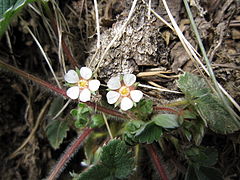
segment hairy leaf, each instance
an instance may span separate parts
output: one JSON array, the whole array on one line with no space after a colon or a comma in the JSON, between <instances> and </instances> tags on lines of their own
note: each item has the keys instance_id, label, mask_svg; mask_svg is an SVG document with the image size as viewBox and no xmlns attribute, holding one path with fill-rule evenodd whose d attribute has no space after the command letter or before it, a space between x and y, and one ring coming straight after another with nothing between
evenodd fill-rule
<instances>
[{"instance_id":1,"label":"hairy leaf","mask_svg":"<svg viewBox=\"0 0 240 180\"><path fill-rule=\"evenodd\" d=\"M235 131L239 130L239 129L234 120L235 119L232 119L230 114L229 113L222 105L217 98L210 94L198 98L195 102L194 105L197 111L204 121L206 121L209 126L210 129L218 133L222 133L224 134L231 133Z\"/></svg>"},{"instance_id":2,"label":"hairy leaf","mask_svg":"<svg viewBox=\"0 0 240 180\"><path fill-rule=\"evenodd\" d=\"M100 114L96 114L91 117L92 122L91 126L92 128L99 127L103 126L105 123L104 124L104 119L102 115Z\"/></svg>"},{"instance_id":3,"label":"hairy leaf","mask_svg":"<svg viewBox=\"0 0 240 180\"><path fill-rule=\"evenodd\" d=\"M198 177L195 170L194 166L190 166L192 165L188 166L187 172L186 172L184 180L198 180Z\"/></svg>"},{"instance_id":4,"label":"hairy leaf","mask_svg":"<svg viewBox=\"0 0 240 180\"><path fill-rule=\"evenodd\" d=\"M186 150L186 152L185 153L189 160L190 160L191 164L194 164L198 166L205 166L209 167L215 165L218 159L218 153L216 149L215 148L207 147L208 148L204 147L200 146L201 147L194 147L190 149Z\"/></svg>"},{"instance_id":5,"label":"hairy leaf","mask_svg":"<svg viewBox=\"0 0 240 180\"><path fill-rule=\"evenodd\" d=\"M62 143L64 138L67 136L67 132L69 129L67 121L63 120L52 120L48 125L46 131L47 137L52 147L55 149L59 148L60 144Z\"/></svg>"},{"instance_id":6,"label":"hairy leaf","mask_svg":"<svg viewBox=\"0 0 240 180\"><path fill-rule=\"evenodd\" d=\"M149 144L154 142L155 141L159 140L159 139L162 135L163 133L162 128L156 125L152 122L148 123L146 123L142 128L137 131L135 137L135 141L139 142L140 143L145 143Z\"/></svg>"},{"instance_id":7,"label":"hairy leaf","mask_svg":"<svg viewBox=\"0 0 240 180\"><path fill-rule=\"evenodd\" d=\"M137 102L137 106L132 109L132 110L138 118L140 120L146 121L149 115L152 113L153 109L153 102L151 100L147 99L142 99L138 104Z\"/></svg>"},{"instance_id":8,"label":"hairy leaf","mask_svg":"<svg viewBox=\"0 0 240 180\"><path fill-rule=\"evenodd\" d=\"M164 128L174 128L179 127L178 116L173 114L157 114L159 115L155 115L152 119L153 122L157 125Z\"/></svg>"},{"instance_id":9,"label":"hairy leaf","mask_svg":"<svg viewBox=\"0 0 240 180\"><path fill-rule=\"evenodd\" d=\"M190 103L194 106L198 113L205 122L209 127L212 130L218 133L220 133L225 134L234 132L240 129L236 124L235 119L231 118L232 117L228 111L223 107L221 102L217 97L213 95L203 79L195 75L193 75L189 73L183 73L185 74L181 76L178 81L178 85L179 87L185 95Z\"/></svg>"},{"instance_id":10,"label":"hairy leaf","mask_svg":"<svg viewBox=\"0 0 240 180\"><path fill-rule=\"evenodd\" d=\"M71 113L75 118L76 119L74 125L75 123L75 127L80 128L85 127L89 121L90 119L90 112L93 110L85 104L81 103L78 104L78 109L73 109L72 108Z\"/></svg>"},{"instance_id":11,"label":"hairy leaf","mask_svg":"<svg viewBox=\"0 0 240 180\"><path fill-rule=\"evenodd\" d=\"M145 123L143 121L139 121L135 120L133 121L129 121L126 125L125 127L124 140L128 145L133 145L137 144L136 140L135 139L135 135L138 130L143 126L144 126Z\"/></svg>"},{"instance_id":12,"label":"hairy leaf","mask_svg":"<svg viewBox=\"0 0 240 180\"><path fill-rule=\"evenodd\" d=\"M133 153L129 151L129 149L127 145L123 142L120 140L116 139L111 141L106 145L102 148L102 151L100 155L100 160L97 164L90 167L90 168L86 170L77 177L75 175L75 180L93 180L97 179L102 180L108 180L123 179L127 177L132 171L134 167Z\"/></svg>"},{"instance_id":13,"label":"hairy leaf","mask_svg":"<svg viewBox=\"0 0 240 180\"><path fill-rule=\"evenodd\" d=\"M2 35L9 25L13 17L17 15L17 13L21 11L24 6L28 3L35 1L36 0L2 0L0 4L0 36L2 36Z\"/></svg>"},{"instance_id":14,"label":"hairy leaf","mask_svg":"<svg viewBox=\"0 0 240 180\"><path fill-rule=\"evenodd\" d=\"M197 167L190 165L187 170L186 174L185 175L185 180L223 180L223 176L221 172L218 169L210 167L205 167L203 166Z\"/></svg>"},{"instance_id":15,"label":"hairy leaf","mask_svg":"<svg viewBox=\"0 0 240 180\"><path fill-rule=\"evenodd\" d=\"M201 78L195 75L189 73L185 73L181 76L180 77L178 81L177 80L178 86L181 90L188 98L193 99L201 96L210 92L210 90L207 86L204 80L204 79Z\"/></svg>"},{"instance_id":16,"label":"hairy leaf","mask_svg":"<svg viewBox=\"0 0 240 180\"><path fill-rule=\"evenodd\" d=\"M115 177L109 173L112 173L107 169L109 168L101 164L96 164L98 165L95 165L88 169L82 173L78 175L75 174L74 178L72 179L75 180L98 180L96 179L103 180L115 180Z\"/></svg>"},{"instance_id":17,"label":"hairy leaf","mask_svg":"<svg viewBox=\"0 0 240 180\"><path fill-rule=\"evenodd\" d=\"M223 180L223 174L218 169L210 167L205 167L201 166L199 169L198 174L199 180Z\"/></svg>"}]
</instances>

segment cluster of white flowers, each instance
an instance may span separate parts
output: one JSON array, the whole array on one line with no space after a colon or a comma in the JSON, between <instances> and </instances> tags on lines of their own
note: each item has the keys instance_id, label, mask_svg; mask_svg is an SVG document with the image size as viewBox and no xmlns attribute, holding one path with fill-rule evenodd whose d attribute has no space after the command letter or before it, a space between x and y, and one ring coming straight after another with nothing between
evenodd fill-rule
<instances>
[{"instance_id":1,"label":"cluster of white flowers","mask_svg":"<svg viewBox=\"0 0 240 180\"><path fill-rule=\"evenodd\" d=\"M143 94L140 90L136 90L137 85L136 84L136 76L132 74L126 74L122 76L111 77L107 84L108 87L110 91L107 94L107 100L109 104L113 104L117 105L120 104L120 108L124 111L126 111L130 109L134 106L134 104L138 102L142 99L143 95ZM75 71L74 70L70 70L65 74L64 79L69 83L71 87L67 90L67 96L71 98L72 99L78 99L78 97L80 101L85 102L90 101L91 96L91 92L92 93L98 90L100 85L100 81L95 79L91 79L92 75L92 73L91 69L86 67L82 67L79 74Z\"/></svg>"}]
</instances>

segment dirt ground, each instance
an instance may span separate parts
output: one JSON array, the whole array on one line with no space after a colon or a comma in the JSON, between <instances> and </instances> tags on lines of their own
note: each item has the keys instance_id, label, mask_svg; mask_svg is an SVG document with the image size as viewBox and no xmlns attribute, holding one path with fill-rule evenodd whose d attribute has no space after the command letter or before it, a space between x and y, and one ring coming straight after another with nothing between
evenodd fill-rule
<instances>
[{"instance_id":1,"label":"dirt ground","mask_svg":"<svg viewBox=\"0 0 240 180\"><path fill-rule=\"evenodd\" d=\"M141 83L173 90L179 90L176 85L177 75L184 71L197 73L196 68L184 49L176 34L153 14L148 15L148 8L141 0L137 3L135 12L126 27L126 32L114 43L100 63L99 60L116 33L127 18L132 4L132 0L99 0L98 5L101 36L100 40L101 44L100 48L96 51L97 43L95 10L93 1L88 0L69 0L59 2L59 8L65 17L68 27L63 23L62 35L67 45L71 50L74 57L80 65L88 64L93 70L99 65L98 75L102 83L105 83L110 76L125 72L137 74L141 72L159 71L164 72L153 76L142 76L138 78ZM58 150L52 149L46 137L45 131L48 119L47 114L50 104L57 95L48 91L34 83L19 77L9 72L0 70L0 79L0 169L1 179L8 180L35 180L44 178L73 138L77 136L73 128L68 133L67 137ZM235 100L239 105L240 101L240 2L236 0L214 0L210 1L204 0L190 0L194 18L218 81ZM7 62L27 72L55 84L54 80L42 55L31 36L24 28L24 23L18 17L13 23L7 35L2 38L0 44L0 57ZM219 152L219 160L216 166L222 170L224 176L227 180L240 178L240 137L238 132L227 135L219 135L209 131L204 138L202 144L206 146L214 146ZM58 49L58 40L49 34L45 24L44 17L36 14L32 8L28 7L19 15L26 21L38 38L51 60L55 72L63 83L63 73L59 64ZM189 42L200 52L185 9L182 0L167 0L169 7L178 25ZM175 100L181 96L169 93L159 93L159 91L143 88L144 94L159 104L163 104ZM69 172L78 172L81 168L79 164L85 158L81 149L71 161L59 179L70 179ZM161 17L170 22L161 0L152 0L152 7ZM155 179L153 170L142 166L150 176L141 178L148 180ZM175 175L172 179L184 179L175 172L168 172ZM68 70L71 66L68 60L69 56L65 54L65 59ZM31 139L25 144L24 143L32 132ZM37 3L33 5L40 9L41 5ZM23 145L22 149L16 150Z\"/></svg>"}]
</instances>

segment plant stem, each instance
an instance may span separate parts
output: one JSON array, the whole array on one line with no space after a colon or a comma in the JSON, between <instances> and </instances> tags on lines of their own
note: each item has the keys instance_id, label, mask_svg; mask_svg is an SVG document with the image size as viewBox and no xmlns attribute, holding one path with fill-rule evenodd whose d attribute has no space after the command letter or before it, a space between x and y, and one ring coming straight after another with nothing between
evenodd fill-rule
<instances>
[{"instance_id":1,"label":"plant stem","mask_svg":"<svg viewBox=\"0 0 240 180\"><path fill-rule=\"evenodd\" d=\"M162 180L169 180L169 178L168 178L164 169L159 158L157 154L156 149L153 144L149 144L145 146L147 147L146 148L151 157L151 159L152 159L155 166Z\"/></svg>"},{"instance_id":2,"label":"plant stem","mask_svg":"<svg viewBox=\"0 0 240 180\"><path fill-rule=\"evenodd\" d=\"M57 87L43 80L21 70L0 60L0 67L4 68L2 69L7 69L12 72L27 79L32 81L57 93L63 96L66 96L66 92L64 90Z\"/></svg>"},{"instance_id":3,"label":"plant stem","mask_svg":"<svg viewBox=\"0 0 240 180\"><path fill-rule=\"evenodd\" d=\"M57 178L63 170L66 165L69 161L72 156L76 153L79 148L81 144L86 138L93 130L92 128L85 128L83 131L83 133L79 135L75 141L69 146L64 154L60 159L59 161L51 172L49 176L45 179L49 180L53 180Z\"/></svg>"},{"instance_id":4,"label":"plant stem","mask_svg":"<svg viewBox=\"0 0 240 180\"><path fill-rule=\"evenodd\" d=\"M57 93L67 98L66 91L55 86L37 77L27 73L15 67L4 62L0 59L0 67L4 68L2 69L7 69L12 72L27 79L32 81ZM114 110L108 109L93 102L85 102L85 104L86 104L94 109L98 109L97 110L110 115L119 117L125 119L129 119L127 116L119 112Z\"/></svg>"},{"instance_id":5,"label":"plant stem","mask_svg":"<svg viewBox=\"0 0 240 180\"><path fill-rule=\"evenodd\" d=\"M165 107L161 107L157 106L153 108L155 111L161 110L162 111L167 111L171 112L175 114L178 114L179 112L171 108Z\"/></svg>"},{"instance_id":6,"label":"plant stem","mask_svg":"<svg viewBox=\"0 0 240 180\"><path fill-rule=\"evenodd\" d=\"M119 117L120 118L124 119L128 119L130 118L125 115L119 112L114 110L108 109L95 103L88 101L90 102L85 102L85 104L86 104L94 109L98 109L97 110L110 115Z\"/></svg>"}]
</instances>

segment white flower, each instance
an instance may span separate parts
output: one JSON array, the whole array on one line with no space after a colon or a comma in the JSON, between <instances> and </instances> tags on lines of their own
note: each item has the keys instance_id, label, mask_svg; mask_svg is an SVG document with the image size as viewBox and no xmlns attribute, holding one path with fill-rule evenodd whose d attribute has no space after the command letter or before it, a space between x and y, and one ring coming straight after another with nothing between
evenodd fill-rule
<instances>
[{"instance_id":1,"label":"white flower","mask_svg":"<svg viewBox=\"0 0 240 180\"><path fill-rule=\"evenodd\" d=\"M94 92L98 90L100 85L100 81L98 80L89 79L92 77L92 72L90 68L86 67L82 67L80 70L80 77L77 72L73 70L70 70L65 74L64 79L73 86L68 89L66 93L68 97L72 98L70 99L75 99L79 98L80 101L85 102L90 101L91 93L92 92Z\"/></svg>"},{"instance_id":2,"label":"white flower","mask_svg":"<svg viewBox=\"0 0 240 180\"><path fill-rule=\"evenodd\" d=\"M107 85L110 90L107 94L107 100L109 104L118 104L120 101L120 108L124 111L126 111L132 108L134 104L135 103L139 102L142 98L143 97L143 93L139 90L135 90L136 88L137 87L133 84L136 82L136 76L132 74L125 74L123 77L123 82L121 81L121 77L119 76L110 78L110 79L107 84Z\"/></svg>"}]
</instances>

